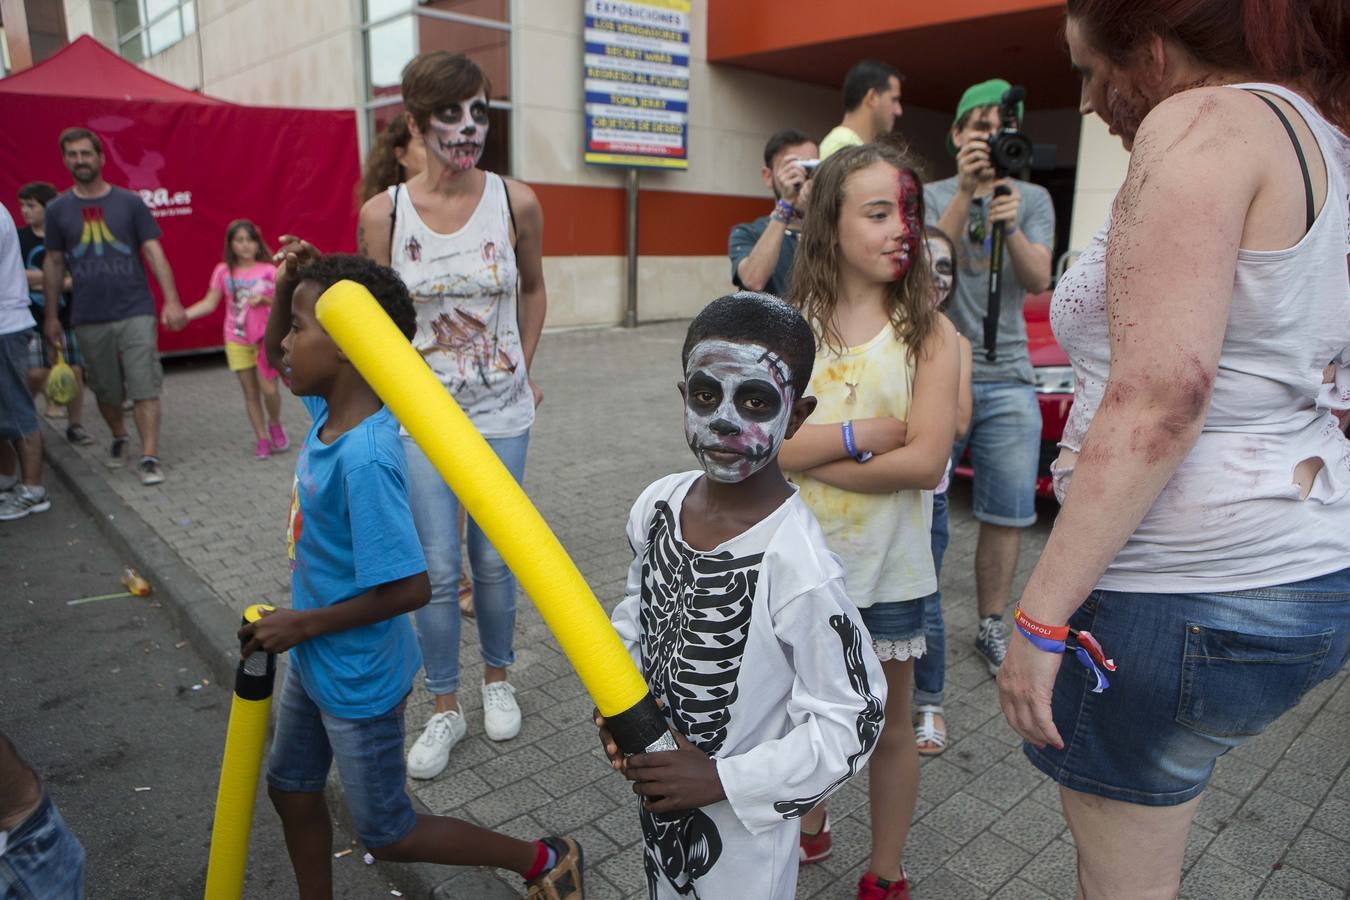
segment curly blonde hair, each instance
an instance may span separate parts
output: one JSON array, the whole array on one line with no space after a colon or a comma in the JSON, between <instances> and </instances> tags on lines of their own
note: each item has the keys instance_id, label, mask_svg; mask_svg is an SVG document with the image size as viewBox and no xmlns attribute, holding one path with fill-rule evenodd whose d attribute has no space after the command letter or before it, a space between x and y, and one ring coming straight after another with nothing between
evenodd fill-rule
<instances>
[{"instance_id":1,"label":"curly blonde hair","mask_svg":"<svg viewBox=\"0 0 1350 900\"><path fill-rule=\"evenodd\" d=\"M843 260L838 229L848 180L855 172L881 161L910 176L917 190L917 216L921 228L924 216L921 181L908 152L889 144L874 143L840 150L819 166L813 173L810 206L792 268L790 301L801 311L814 330L821 347L840 353L846 348L834 322L840 286L840 268ZM906 275L886 286L886 303L891 326L913 360L936 326L938 313L933 306L933 291L926 245L919 233Z\"/></svg>"}]
</instances>

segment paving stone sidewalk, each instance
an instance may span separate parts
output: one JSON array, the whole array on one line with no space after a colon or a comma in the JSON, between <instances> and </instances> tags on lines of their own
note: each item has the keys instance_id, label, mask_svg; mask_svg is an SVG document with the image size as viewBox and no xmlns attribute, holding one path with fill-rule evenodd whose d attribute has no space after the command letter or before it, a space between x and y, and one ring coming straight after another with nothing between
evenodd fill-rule
<instances>
[{"instance_id":1,"label":"paving stone sidewalk","mask_svg":"<svg viewBox=\"0 0 1350 900\"><path fill-rule=\"evenodd\" d=\"M967 488L956 485L951 508L952 539L941 578L948 632L947 710L952 742L946 754L923 763L918 810L905 857L916 897L926 900L1073 898L1075 881L1073 846L1059 811L1056 787L1027 763L998 709L995 684L974 654L973 558L975 529ZM623 533L627 510L641 489L660 475L693 467L681 430L677 383L685 323L664 323L631 330L589 330L545 334L535 368L546 397L532 433L525 488L608 610L618 601L631 555ZM644 895L637 817L629 785L606 767L589 718L592 704L531 605L521 597L512 677L526 721L518 739L496 744L483 737L477 690L482 668L474 628L464 629L462 702L471 728L443 776L410 785L425 806L530 839L546 833L572 833L586 848L589 900ZM1186 854L1185 898L1344 898L1350 891L1350 683L1342 671L1257 740L1224 758L1200 811ZM289 596L284 536L294 452L257 463L236 379L218 358L170 364L164 394L163 458L167 479L161 487L142 488L132 468L98 470L113 488L234 611L258 601L286 604ZM831 799L834 857L801 873L798 897L851 898L869 850L865 773ZM443 882L435 897L517 896L518 880L436 869ZM1024 541L1019 587L1044 544L1053 512L1048 509ZM431 700L418 682L408 710L410 744L429 713ZM283 414L297 447L309 423L301 404L286 394ZM108 436L90 401L86 417L99 445L78 452L101 465Z\"/></svg>"}]
</instances>

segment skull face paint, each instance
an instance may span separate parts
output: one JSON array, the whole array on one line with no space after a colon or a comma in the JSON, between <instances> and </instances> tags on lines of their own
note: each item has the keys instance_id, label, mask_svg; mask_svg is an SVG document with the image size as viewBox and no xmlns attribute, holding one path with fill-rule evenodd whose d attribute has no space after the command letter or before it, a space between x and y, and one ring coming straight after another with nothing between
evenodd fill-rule
<instances>
[{"instance_id":1,"label":"skull face paint","mask_svg":"<svg viewBox=\"0 0 1350 900\"><path fill-rule=\"evenodd\" d=\"M725 483L741 482L763 467L777 454L786 433L794 400L790 368L772 352L761 346L710 338L697 344L689 354L685 375L685 432L688 443L710 480Z\"/></svg>"},{"instance_id":2,"label":"skull face paint","mask_svg":"<svg viewBox=\"0 0 1350 900\"><path fill-rule=\"evenodd\" d=\"M471 98L451 105L432 113L429 120L426 141L427 150L452 172L465 172L474 169L482 155L488 129L488 105L486 97L481 93Z\"/></svg>"},{"instance_id":3,"label":"skull face paint","mask_svg":"<svg viewBox=\"0 0 1350 900\"><path fill-rule=\"evenodd\" d=\"M925 239L931 266L931 272L935 293L935 305L941 305L952 291L954 282L955 262L948 242L942 238L930 236Z\"/></svg>"},{"instance_id":4,"label":"skull face paint","mask_svg":"<svg viewBox=\"0 0 1350 900\"><path fill-rule=\"evenodd\" d=\"M914 173L907 169L897 171L898 191L897 202L905 232L901 242L900 252L894 256L894 277L897 281L903 279L919 254L919 243L923 228L923 222L919 210L920 189Z\"/></svg>"}]
</instances>

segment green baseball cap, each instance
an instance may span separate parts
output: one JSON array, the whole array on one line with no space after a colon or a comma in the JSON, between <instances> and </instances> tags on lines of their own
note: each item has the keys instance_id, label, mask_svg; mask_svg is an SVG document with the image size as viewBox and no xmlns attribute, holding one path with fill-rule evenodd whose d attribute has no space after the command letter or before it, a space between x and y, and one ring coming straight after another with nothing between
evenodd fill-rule
<instances>
[{"instance_id":1,"label":"green baseball cap","mask_svg":"<svg viewBox=\"0 0 1350 900\"><path fill-rule=\"evenodd\" d=\"M988 106L997 106L1011 86L1006 80L995 78L973 85L966 90L959 101L952 124L952 129L964 114L973 109ZM947 151L954 156L957 152L949 130L946 140ZM1019 102L1017 108L1018 119L1024 117L1024 103Z\"/></svg>"}]
</instances>

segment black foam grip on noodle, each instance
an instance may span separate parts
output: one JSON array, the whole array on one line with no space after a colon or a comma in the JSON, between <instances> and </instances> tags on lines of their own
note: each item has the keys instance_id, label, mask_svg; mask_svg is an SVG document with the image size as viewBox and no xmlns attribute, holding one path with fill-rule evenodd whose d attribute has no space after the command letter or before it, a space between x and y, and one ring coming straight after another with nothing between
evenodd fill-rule
<instances>
[{"instance_id":1,"label":"black foam grip on noodle","mask_svg":"<svg viewBox=\"0 0 1350 900\"><path fill-rule=\"evenodd\" d=\"M669 729L666 720L653 696L649 692L637 703L620 713L606 718L605 723L620 750L626 755L640 753L667 734Z\"/></svg>"}]
</instances>

